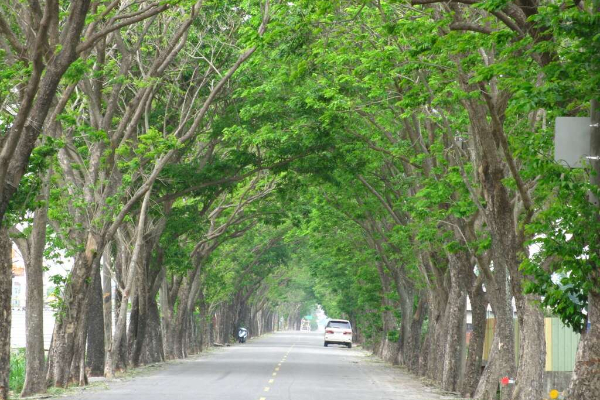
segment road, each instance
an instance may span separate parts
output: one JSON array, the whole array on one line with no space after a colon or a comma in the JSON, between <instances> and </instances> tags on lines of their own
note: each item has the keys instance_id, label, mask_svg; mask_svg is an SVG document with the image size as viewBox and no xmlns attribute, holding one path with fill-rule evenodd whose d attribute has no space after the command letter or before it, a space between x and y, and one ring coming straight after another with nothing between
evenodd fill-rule
<instances>
[{"instance_id":1,"label":"road","mask_svg":"<svg viewBox=\"0 0 600 400\"><path fill-rule=\"evenodd\" d=\"M129 400L133 399L154 400L164 399L189 400L367 400L435 400L449 398L441 395L433 389L423 386L418 380L399 369L385 365L363 351L332 345L324 348L322 333L278 333L220 350L214 353L167 366L152 374L120 382L109 383L109 390L92 390L68 397L72 400Z\"/></svg>"}]
</instances>

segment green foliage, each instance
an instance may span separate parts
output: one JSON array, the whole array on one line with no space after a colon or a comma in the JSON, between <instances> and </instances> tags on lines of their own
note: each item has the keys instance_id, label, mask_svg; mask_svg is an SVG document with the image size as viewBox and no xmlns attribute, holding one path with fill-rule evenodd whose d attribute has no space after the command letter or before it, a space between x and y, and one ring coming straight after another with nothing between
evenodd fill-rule
<instances>
[{"instance_id":1,"label":"green foliage","mask_svg":"<svg viewBox=\"0 0 600 400\"><path fill-rule=\"evenodd\" d=\"M559 178L561 189L555 190L551 202L528 228L537 235L530 242L539 247L539 251L523 263L522 269L533 277L526 287L527 292L543 295L542 304L555 312L565 324L580 333L588 320L584 311L587 301L588 292L596 283L590 278L598 261L598 256L594 244L600 240L598 233L600 226L597 208L589 202L589 191L598 192L598 188L590 186L586 177L575 171L563 171ZM549 177L545 184L554 186L554 180Z\"/></svg>"},{"instance_id":2,"label":"green foliage","mask_svg":"<svg viewBox=\"0 0 600 400\"><path fill-rule=\"evenodd\" d=\"M522 260L526 291L540 296L542 304L579 332L584 327L587 295L596 282L590 279L598 262L598 210L588 203L589 179L585 171L567 170L553 163L553 118L563 115L585 115L600 83L600 17L583 9L545 1L530 15L527 32L516 32L495 17L510 4L507 0L487 0L460 7L462 16L435 6L409 7L401 1L298 1L273 4L267 31L259 36L264 1L205 1L173 62L157 75L148 74L177 27L190 12L193 1L169 1L168 24L159 15L155 23L121 29L119 46L131 48L145 35L129 68L121 70L126 54L90 52L70 65L58 90L77 84L50 132L44 132L29 162L29 167L10 206L9 222L30 224L45 171L53 170L48 211L51 224L46 255L73 257L84 250L89 233L103 235L127 203L168 156L168 162L151 186L150 228L167 219L152 255L164 265L170 285L200 267L204 307L212 309L235 300L254 306L264 303L284 317L311 313L319 303L329 316L350 318L367 341L381 340L383 329L382 314L391 313L400 322L397 280L390 278L395 271L414 288L432 289L445 284L451 254L482 255L492 249L492 236L483 216L488 210L480 177L485 166L473 154L475 129L489 129L506 138L506 150L496 136L494 145L500 159L514 157L519 176L532 197L532 210L519 210L514 214L530 244L540 249ZM28 81L32 68L0 51L0 102L10 105L19 104L15 89ZM189 116L202 109L212 89L244 50L257 49L220 91L200 122ZM64 294L71 278L56 276L53 306L59 318L65 311ZM512 201L521 201L516 178L506 173L493 184L503 185ZM0 109L0 134L9 131L15 114L7 107ZM136 202L124 218L123 230L134 226L141 206ZM151 96L139 122L129 125L139 100ZM490 118L486 95L498 100L500 122ZM100 3L86 23L116 16L116 9L102 17L105 6ZM103 121L112 93L118 93L116 112L110 121ZM464 106L470 100L482 107L483 117L474 116ZM486 33L454 28L457 21L472 23ZM212 246L203 260L194 259L199 245ZM276 187L266 196L243 202L271 185ZM398 341L398 327L388 327L387 339ZM183 133L194 126L190 141L182 142ZM424 269L424 255L431 259L431 268ZM473 235L464 235L467 226L473 226Z\"/></svg>"},{"instance_id":3,"label":"green foliage","mask_svg":"<svg viewBox=\"0 0 600 400\"><path fill-rule=\"evenodd\" d=\"M21 349L11 350L10 367L9 390L15 393L20 393L23 387L25 380L26 365L25 348L19 348Z\"/></svg>"}]
</instances>

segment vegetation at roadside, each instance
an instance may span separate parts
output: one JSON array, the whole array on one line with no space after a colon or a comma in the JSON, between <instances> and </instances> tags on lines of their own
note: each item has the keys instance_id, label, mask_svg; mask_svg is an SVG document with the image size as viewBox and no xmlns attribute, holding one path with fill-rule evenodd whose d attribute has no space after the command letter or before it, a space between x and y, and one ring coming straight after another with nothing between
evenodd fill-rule
<instances>
[{"instance_id":1,"label":"vegetation at roadside","mask_svg":"<svg viewBox=\"0 0 600 400\"><path fill-rule=\"evenodd\" d=\"M14 392L19 394L22 389L25 379L25 368L26 362L25 353L25 349L13 349L10 362L10 374L9 389Z\"/></svg>"}]
</instances>

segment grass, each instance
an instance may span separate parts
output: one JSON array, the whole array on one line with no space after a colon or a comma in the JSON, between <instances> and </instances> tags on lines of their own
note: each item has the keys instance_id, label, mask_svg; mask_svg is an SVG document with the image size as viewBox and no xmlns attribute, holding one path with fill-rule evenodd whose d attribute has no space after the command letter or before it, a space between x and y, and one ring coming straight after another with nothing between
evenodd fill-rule
<instances>
[{"instance_id":1,"label":"grass","mask_svg":"<svg viewBox=\"0 0 600 400\"><path fill-rule=\"evenodd\" d=\"M11 352L10 365L10 369L9 390L15 393L20 393L23 387L25 379L26 361L24 347L19 349L15 349Z\"/></svg>"}]
</instances>

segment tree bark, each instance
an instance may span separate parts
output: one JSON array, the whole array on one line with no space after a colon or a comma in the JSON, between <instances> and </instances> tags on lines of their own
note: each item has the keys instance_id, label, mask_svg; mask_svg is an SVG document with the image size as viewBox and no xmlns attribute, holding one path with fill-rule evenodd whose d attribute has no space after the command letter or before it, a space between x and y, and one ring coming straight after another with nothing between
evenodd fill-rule
<instances>
[{"instance_id":1,"label":"tree bark","mask_svg":"<svg viewBox=\"0 0 600 400\"><path fill-rule=\"evenodd\" d=\"M129 316L129 322L127 325L127 331L126 335L127 347L128 352L127 353L128 366L133 366L132 359L134 351L135 343L137 339L138 326L139 322L139 295L136 293L132 298L130 307Z\"/></svg>"},{"instance_id":2,"label":"tree bark","mask_svg":"<svg viewBox=\"0 0 600 400\"><path fill-rule=\"evenodd\" d=\"M103 320L104 350L103 359L105 359L106 352L112 341L112 282L109 264L111 261L110 247L108 245L104 252L102 267L102 302Z\"/></svg>"},{"instance_id":3,"label":"tree bark","mask_svg":"<svg viewBox=\"0 0 600 400\"><path fill-rule=\"evenodd\" d=\"M513 400L535 400L539 398L539 393L544 392L544 378L546 354L545 343L544 318L543 314L539 306L533 302L538 298L532 296L520 294L515 296L518 313L519 328L521 341L520 342L519 355L515 389L513 395Z\"/></svg>"},{"instance_id":4,"label":"tree bark","mask_svg":"<svg viewBox=\"0 0 600 400\"><path fill-rule=\"evenodd\" d=\"M0 336L0 399L4 400L8 400L10 365L10 342L11 320L12 275L12 243L10 239L6 228L0 226L0 332L4 332Z\"/></svg>"},{"instance_id":5,"label":"tree bark","mask_svg":"<svg viewBox=\"0 0 600 400\"><path fill-rule=\"evenodd\" d=\"M148 305L148 319L146 337L143 343L141 361L146 364L165 361L161 328L161 324L158 306L155 300L151 299Z\"/></svg>"},{"instance_id":6,"label":"tree bark","mask_svg":"<svg viewBox=\"0 0 600 400\"><path fill-rule=\"evenodd\" d=\"M144 245L144 256L137 266L138 270L136 274L137 308L138 313L135 337L132 348L132 352L130 360L132 366L137 367L140 363L140 361L148 327L149 310L148 309L149 297L151 288L148 287L150 277L148 271L152 254L152 244L147 241Z\"/></svg>"},{"instance_id":7,"label":"tree bark","mask_svg":"<svg viewBox=\"0 0 600 400\"><path fill-rule=\"evenodd\" d=\"M470 296L472 315L472 328L470 340L468 348L468 352L465 371L460 391L464 397L472 397L477 387L481 375L483 350L485 338L486 318L486 313L487 303L484 298L484 293L480 285L471 292Z\"/></svg>"},{"instance_id":8,"label":"tree bark","mask_svg":"<svg viewBox=\"0 0 600 400\"><path fill-rule=\"evenodd\" d=\"M113 334L111 342L107 345L107 349L105 351L105 355L108 355L109 351L114 351L116 355L117 359L116 369L118 370L127 368L127 344L125 335L122 336L120 342L116 342ZM115 310L114 315L113 326L116 328L119 318L123 297L120 291L116 289L115 294ZM105 371L107 362L108 364L108 359L106 356L105 361Z\"/></svg>"},{"instance_id":9,"label":"tree bark","mask_svg":"<svg viewBox=\"0 0 600 400\"><path fill-rule=\"evenodd\" d=\"M43 312L44 304L43 281L43 255L46 242L46 228L48 217L48 201L49 189L48 182L49 176L48 174L40 200L44 203L35 212L32 232L30 237L27 241L29 250L25 261L27 290L26 317L26 376L21 396L26 397L45 391L45 358L43 332Z\"/></svg>"},{"instance_id":10,"label":"tree bark","mask_svg":"<svg viewBox=\"0 0 600 400\"><path fill-rule=\"evenodd\" d=\"M114 262L115 271L115 275L117 282L117 286L114 292L114 309L112 326L116 326L119 320L119 316L121 308L122 299L123 297L120 289L118 288L124 287L123 279L124 269L128 262L128 258L125 253L126 249L120 246L120 241L117 240L117 255ZM116 346L115 353L117 356L117 369L126 368L127 364L126 338L124 335L119 343L115 342L112 333L112 328L111 330L111 336L112 338L110 342L106 344L105 355L107 355L115 345ZM108 361L105 357L105 370Z\"/></svg>"},{"instance_id":11,"label":"tree bark","mask_svg":"<svg viewBox=\"0 0 600 400\"><path fill-rule=\"evenodd\" d=\"M163 341L163 347L165 355L165 360L174 359L175 357L173 338L173 334L171 331L173 323L172 309L169 303L169 293L167 279L165 278L160 287L159 295L161 310L161 330Z\"/></svg>"},{"instance_id":12,"label":"tree bark","mask_svg":"<svg viewBox=\"0 0 600 400\"><path fill-rule=\"evenodd\" d=\"M446 332L442 379L442 389L449 391L456 392L459 379L461 361L462 357L461 351L462 347L462 343L465 339L462 335L462 325L464 320L466 305L466 300L465 293L457 286L451 288L446 316Z\"/></svg>"},{"instance_id":13,"label":"tree bark","mask_svg":"<svg viewBox=\"0 0 600 400\"><path fill-rule=\"evenodd\" d=\"M88 313L87 332L87 356L86 365L90 372L90 376L103 376L104 368L105 349L104 336L104 315L102 294L101 270L97 267L94 272L93 285L90 291L90 300Z\"/></svg>"},{"instance_id":14,"label":"tree bark","mask_svg":"<svg viewBox=\"0 0 600 400\"><path fill-rule=\"evenodd\" d=\"M421 339L422 328L428 312L428 308L427 297L424 290L421 290L419 297L419 301L416 309L412 316L413 320L408 335L409 333L408 339L405 343L406 348L405 355L407 353L408 367L411 372L418 374L419 370L419 352L422 346Z\"/></svg>"},{"instance_id":15,"label":"tree bark","mask_svg":"<svg viewBox=\"0 0 600 400\"><path fill-rule=\"evenodd\" d=\"M381 344L379 348L379 356L385 361L395 363L397 359L398 347L396 342L391 342L388 337L388 333L396 330L396 322L393 313L394 306L389 297L391 293L391 285L390 278L386 272L384 267L381 262L377 262L377 267L382 287L382 318L383 330L381 338Z\"/></svg>"},{"instance_id":16,"label":"tree bark","mask_svg":"<svg viewBox=\"0 0 600 400\"><path fill-rule=\"evenodd\" d=\"M479 381L477 388L473 397L478 399L487 400L496 400L496 393L498 389L500 379L505 376L511 378L515 377L516 367L514 346L514 325L512 313L512 308L508 303L504 307L498 306L494 307L492 303L496 325L491 349L486 367ZM501 400L511 399L512 394L512 388L510 384L502 392Z\"/></svg>"},{"instance_id":17,"label":"tree bark","mask_svg":"<svg viewBox=\"0 0 600 400\"><path fill-rule=\"evenodd\" d=\"M596 290L591 290L588 296L588 308L587 306L589 326L582 334L578 347L575 366L566 398L569 400L592 400L597 399L600 392L600 291Z\"/></svg>"},{"instance_id":18,"label":"tree bark","mask_svg":"<svg viewBox=\"0 0 600 400\"><path fill-rule=\"evenodd\" d=\"M150 190L145 194L139 214L135 236L135 241L130 261L128 267L127 275L121 301L118 320L115 325L115 329L112 346L106 355L105 370L105 375L110 378L114 377L118 364L118 354L117 356L118 345L126 334L126 330L127 310L131 294L135 289L136 275L140 270L138 264L142 262L141 252L143 247L144 233L146 229L146 223L151 192Z\"/></svg>"},{"instance_id":19,"label":"tree bark","mask_svg":"<svg viewBox=\"0 0 600 400\"><path fill-rule=\"evenodd\" d=\"M46 379L48 385L54 385L58 387L66 387L70 382L79 378L72 375L73 371L71 367L78 350L85 350L80 346L78 341L85 327L85 316L90 283L89 277L96 257L99 244L93 234L88 234L85 251L77 255L70 275L71 279L66 285L64 298L62 299L64 306L59 312L59 316L54 328L52 345L50 349Z\"/></svg>"}]
</instances>

